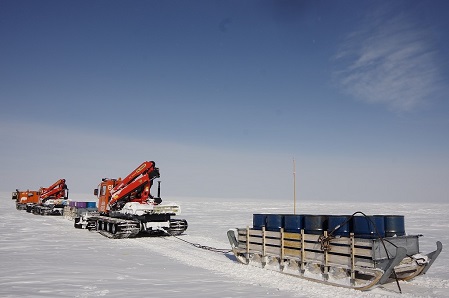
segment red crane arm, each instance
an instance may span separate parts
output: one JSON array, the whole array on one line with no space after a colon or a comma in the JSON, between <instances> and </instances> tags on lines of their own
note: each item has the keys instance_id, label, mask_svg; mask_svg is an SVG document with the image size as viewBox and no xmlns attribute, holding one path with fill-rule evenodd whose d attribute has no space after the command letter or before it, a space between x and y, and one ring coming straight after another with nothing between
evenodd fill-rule
<instances>
[{"instance_id":1,"label":"red crane arm","mask_svg":"<svg viewBox=\"0 0 449 298\"><path fill-rule=\"evenodd\" d=\"M119 201L124 199L127 201L134 201L143 203L147 200L150 195L150 189L152 185L152 180L159 177L159 169L155 167L155 161L145 161L137 168L130 174L122 180L119 180L117 185L111 190L111 199L109 202L109 206L114 206ZM137 191L132 197L131 193L135 191Z\"/></svg>"},{"instance_id":2,"label":"red crane arm","mask_svg":"<svg viewBox=\"0 0 449 298\"><path fill-rule=\"evenodd\" d=\"M40 200L44 200L54 195L56 195L57 199L61 198L65 196L65 191L67 187L65 183L65 179L59 179L59 180L50 186L46 188L41 188Z\"/></svg>"},{"instance_id":3,"label":"red crane arm","mask_svg":"<svg viewBox=\"0 0 449 298\"><path fill-rule=\"evenodd\" d=\"M155 162L153 161L147 162L149 161L145 161L138 167L126 177L119 182L112 190L111 193L113 193L123 188L134 180L141 175L145 175L146 173L154 170L155 169Z\"/></svg>"}]
</instances>

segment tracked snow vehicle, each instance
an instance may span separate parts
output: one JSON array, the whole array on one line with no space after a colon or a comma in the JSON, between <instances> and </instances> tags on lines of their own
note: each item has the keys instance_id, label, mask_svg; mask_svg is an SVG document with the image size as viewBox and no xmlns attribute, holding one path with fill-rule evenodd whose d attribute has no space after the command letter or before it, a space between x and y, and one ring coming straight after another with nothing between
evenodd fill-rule
<instances>
[{"instance_id":1,"label":"tracked snow vehicle","mask_svg":"<svg viewBox=\"0 0 449 298\"><path fill-rule=\"evenodd\" d=\"M36 204L27 204L26 211L34 214L45 215L63 215L63 209L67 202L68 198L68 190L65 179L60 179L54 183L50 186L45 188L41 186L39 193L39 202Z\"/></svg>"},{"instance_id":2,"label":"tracked snow vehicle","mask_svg":"<svg viewBox=\"0 0 449 298\"><path fill-rule=\"evenodd\" d=\"M153 184L153 180L160 177L159 169L155 165L155 161L147 161L142 164L124 179L114 179L104 178L94 193L98 198L98 212L92 212L86 213L75 219L74 228L84 228L97 231L103 235L110 238L130 238L135 237L140 233L144 233L154 235L180 235L187 229L188 225L186 220L182 219L173 219L172 216L179 215L181 211L180 206L174 203L162 203L160 196L160 180L158 184L158 193L156 197L151 195L150 190Z\"/></svg>"},{"instance_id":3,"label":"tracked snow vehicle","mask_svg":"<svg viewBox=\"0 0 449 298\"><path fill-rule=\"evenodd\" d=\"M16 190L16 191L12 193L12 200L15 200L16 204L16 209L19 210L26 210L27 206L31 206L36 204L39 202L39 198L40 192L38 191L26 190L28 191L21 191L17 189Z\"/></svg>"},{"instance_id":4,"label":"tracked snow vehicle","mask_svg":"<svg viewBox=\"0 0 449 298\"><path fill-rule=\"evenodd\" d=\"M401 216L378 215L374 216L358 215L356 213L351 216L274 214L253 214L253 227L230 229L227 234L234 254L240 263L248 265L253 265L306 279L336 286L362 290L368 290L374 286L394 281L399 285L399 280L406 281L426 273L442 250L442 243L438 241L436 250L423 256L419 250L419 235L406 235Z\"/></svg>"}]
</instances>

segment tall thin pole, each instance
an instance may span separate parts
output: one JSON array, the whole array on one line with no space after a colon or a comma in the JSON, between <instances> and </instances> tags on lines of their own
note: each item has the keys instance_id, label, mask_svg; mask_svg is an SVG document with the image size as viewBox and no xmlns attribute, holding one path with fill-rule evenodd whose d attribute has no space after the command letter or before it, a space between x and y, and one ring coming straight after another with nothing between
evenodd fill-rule
<instances>
[{"instance_id":1,"label":"tall thin pole","mask_svg":"<svg viewBox=\"0 0 449 298\"><path fill-rule=\"evenodd\" d=\"M293 213L296 214L296 167L295 158L293 158L293 186L294 190L293 188L294 198L294 208Z\"/></svg>"}]
</instances>

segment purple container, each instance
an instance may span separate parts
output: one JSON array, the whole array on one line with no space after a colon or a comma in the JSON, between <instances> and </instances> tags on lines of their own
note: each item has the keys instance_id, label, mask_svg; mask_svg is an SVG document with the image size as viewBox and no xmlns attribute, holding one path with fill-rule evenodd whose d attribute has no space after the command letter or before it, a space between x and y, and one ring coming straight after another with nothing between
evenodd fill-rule
<instances>
[{"instance_id":1,"label":"purple container","mask_svg":"<svg viewBox=\"0 0 449 298\"><path fill-rule=\"evenodd\" d=\"M74 201L69 201L69 206L71 207L75 207L76 206L76 202Z\"/></svg>"},{"instance_id":2,"label":"purple container","mask_svg":"<svg viewBox=\"0 0 449 298\"><path fill-rule=\"evenodd\" d=\"M87 202L77 202L76 205L77 208L86 208L87 206Z\"/></svg>"}]
</instances>

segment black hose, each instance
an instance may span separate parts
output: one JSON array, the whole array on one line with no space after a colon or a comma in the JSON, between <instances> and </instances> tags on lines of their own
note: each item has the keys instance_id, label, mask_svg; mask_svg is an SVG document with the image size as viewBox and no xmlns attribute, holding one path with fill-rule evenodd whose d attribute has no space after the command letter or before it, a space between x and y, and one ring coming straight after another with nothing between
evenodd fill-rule
<instances>
[{"instance_id":1,"label":"black hose","mask_svg":"<svg viewBox=\"0 0 449 298\"><path fill-rule=\"evenodd\" d=\"M347 220L340 224L335 227L334 228L331 232L329 232L327 237L320 237L319 239L321 242L321 246L323 250L329 250L330 241L333 237L334 239L333 233L338 230L341 226L343 226L349 222L356 214L360 214L364 216L373 226L377 235L380 240L385 251L387 256L388 261L389 260L391 259L388 251L384 242L384 239L380 234L375 223L364 213L360 211L357 211L352 214ZM402 292L396 272L393 267L393 272L399 292L402 294ZM396 244L395 247L397 247Z\"/></svg>"},{"instance_id":2,"label":"black hose","mask_svg":"<svg viewBox=\"0 0 449 298\"><path fill-rule=\"evenodd\" d=\"M363 215L366 219L370 221L374 228L378 237L381 242L387 256L387 259L390 260L390 256L385 244L384 239L380 234L375 223L365 214L362 212L358 211L353 214L352 217L356 215L355 214L359 213ZM402 290L399 283L399 280L397 276L396 272L393 267L393 269L392 269L395 279L396 283L398 287L399 292L402 294Z\"/></svg>"}]
</instances>

